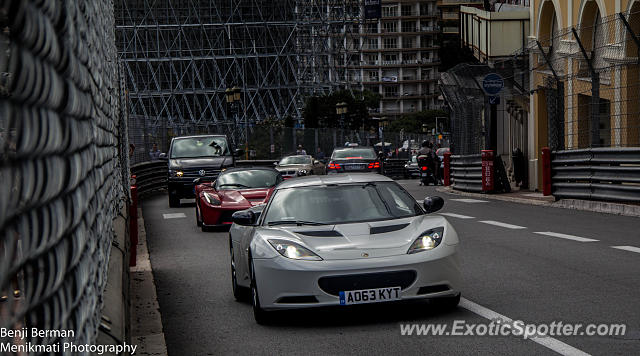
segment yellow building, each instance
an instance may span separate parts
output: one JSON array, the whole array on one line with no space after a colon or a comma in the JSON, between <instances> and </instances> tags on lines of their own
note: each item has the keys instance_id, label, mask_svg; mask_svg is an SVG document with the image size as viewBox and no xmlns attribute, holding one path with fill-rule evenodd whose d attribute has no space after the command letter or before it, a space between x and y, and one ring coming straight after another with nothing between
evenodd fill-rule
<instances>
[{"instance_id":1,"label":"yellow building","mask_svg":"<svg viewBox=\"0 0 640 356\"><path fill-rule=\"evenodd\" d=\"M640 34L640 0L534 0L530 7L530 42L531 90L530 111L532 118L529 122L529 179L532 188L541 189L541 148L547 146L560 150L593 147L640 147L640 75L638 61L639 49L619 13L623 15L630 28L636 35Z\"/></svg>"}]
</instances>

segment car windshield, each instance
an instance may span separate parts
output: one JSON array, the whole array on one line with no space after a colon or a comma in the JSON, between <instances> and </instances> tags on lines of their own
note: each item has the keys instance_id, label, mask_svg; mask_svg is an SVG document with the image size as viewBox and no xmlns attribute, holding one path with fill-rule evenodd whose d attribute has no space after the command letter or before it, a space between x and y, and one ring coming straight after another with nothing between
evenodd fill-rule
<instances>
[{"instance_id":1,"label":"car windshield","mask_svg":"<svg viewBox=\"0 0 640 356\"><path fill-rule=\"evenodd\" d=\"M172 145L170 158L174 159L181 158L193 158L230 155L230 151L225 137L192 137L190 138L185 138L175 139Z\"/></svg>"},{"instance_id":2,"label":"car windshield","mask_svg":"<svg viewBox=\"0 0 640 356\"><path fill-rule=\"evenodd\" d=\"M281 182L282 179L278 172L264 169L248 169L250 170L235 171L221 174L216 181L216 190L254 189L263 188L269 188L274 186Z\"/></svg>"},{"instance_id":3,"label":"car windshield","mask_svg":"<svg viewBox=\"0 0 640 356\"><path fill-rule=\"evenodd\" d=\"M375 159L376 155L374 150L370 148L354 148L350 149L342 149L333 151L332 159Z\"/></svg>"},{"instance_id":4,"label":"car windshield","mask_svg":"<svg viewBox=\"0 0 640 356\"><path fill-rule=\"evenodd\" d=\"M279 165L298 164L311 164L311 158L308 156L287 156L289 157L284 157L279 163Z\"/></svg>"},{"instance_id":5,"label":"car windshield","mask_svg":"<svg viewBox=\"0 0 640 356\"><path fill-rule=\"evenodd\" d=\"M286 188L277 191L266 213L264 220L266 224L282 221L301 221L328 224L338 224L379 220L385 220L419 215L424 213L415 199L411 196L395 182L376 182L374 183L348 184L341 185Z\"/></svg>"}]
</instances>

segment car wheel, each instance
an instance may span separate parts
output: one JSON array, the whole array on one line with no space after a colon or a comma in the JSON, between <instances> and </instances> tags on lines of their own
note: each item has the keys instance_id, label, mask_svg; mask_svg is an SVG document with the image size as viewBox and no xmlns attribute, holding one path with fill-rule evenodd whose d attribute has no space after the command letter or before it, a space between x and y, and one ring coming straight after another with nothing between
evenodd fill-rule
<instances>
[{"instance_id":1,"label":"car wheel","mask_svg":"<svg viewBox=\"0 0 640 356\"><path fill-rule=\"evenodd\" d=\"M202 222L200 212L199 203L196 202L196 222L198 227L200 227L202 226Z\"/></svg>"},{"instance_id":2,"label":"car wheel","mask_svg":"<svg viewBox=\"0 0 640 356\"><path fill-rule=\"evenodd\" d=\"M169 207L173 208L177 208L180 207L180 198L174 195L170 194L169 195Z\"/></svg>"},{"instance_id":3,"label":"car wheel","mask_svg":"<svg viewBox=\"0 0 640 356\"><path fill-rule=\"evenodd\" d=\"M434 305L440 309L449 310L449 309L453 309L457 307L460 301L461 295L461 293L456 294L458 295L452 296L443 297L435 298L431 299L431 301Z\"/></svg>"},{"instance_id":4,"label":"car wheel","mask_svg":"<svg viewBox=\"0 0 640 356\"><path fill-rule=\"evenodd\" d=\"M259 295L257 287L255 274L253 261L254 260L250 259L250 264L251 286L251 299L254 316L254 318L257 324L264 325L268 324L270 320L270 316L268 312L261 308L259 299Z\"/></svg>"},{"instance_id":5,"label":"car wheel","mask_svg":"<svg viewBox=\"0 0 640 356\"><path fill-rule=\"evenodd\" d=\"M242 301L244 294L242 288L237 283L237 277L234 251L231 238L229 243L230 249L230 255L231 263L230 261L231 272L232 290L234 298L238 301Z\"/></svg>"}]
</instances>

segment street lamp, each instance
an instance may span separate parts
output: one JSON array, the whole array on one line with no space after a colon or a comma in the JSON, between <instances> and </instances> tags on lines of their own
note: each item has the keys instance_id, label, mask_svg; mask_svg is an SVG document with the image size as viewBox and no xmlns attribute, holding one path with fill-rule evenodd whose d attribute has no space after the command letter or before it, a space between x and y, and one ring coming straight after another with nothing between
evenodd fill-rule
<instances>
[{"instance_id":1,"label":"street lamp","mask_svg":"<svg viewBox=\"0 0 640 356\"><path fill-rule=\"evenodd\" d=\"M341 142L344 142L344 136L343 138L344 132L343 133L344 125L344 117L347 112L348 112L347 103L345 102L340 102L336 104L336 113L341 116L340 117L339 125L341 130Z\"/></svg>"},{"instance_id":2,"label":"street lamp","mask_svg":"<svg viewBox=\"0 0 640 356\"><path fill-rule=\"evenodd\" d=\"M236 86L232 88L227 88L225 91L226 101L233 106L235 102L236 106L236 118L239 117L239 113L240 107L242 100L242 89ZM248 159L248 120L245 113L244 117L245 125L245 159L249 160Z\"/></svg>"}]
</instances>

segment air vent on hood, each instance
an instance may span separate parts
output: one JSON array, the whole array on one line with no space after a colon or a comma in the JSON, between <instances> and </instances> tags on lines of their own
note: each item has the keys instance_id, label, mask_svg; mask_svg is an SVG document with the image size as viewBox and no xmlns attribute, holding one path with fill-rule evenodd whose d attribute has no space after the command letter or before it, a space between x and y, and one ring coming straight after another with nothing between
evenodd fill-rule
<instances>
[{"instance_id":1,"label":"air vent on hood","mask_svg":"<svg viewBox=\"0 0 640 356\"><path fill-rule=\"evenodd\" d=\"M321 230L319 231L296 231L296 233L307 236L318 237L339 237L343 236L340 232L333 230Z\"/></svg>"},{"instance_id":2,"label":"air vent on hood","mask_svg":"<svg viewBox=\"0 0 640 356\"><path fill-rule=\"evenodd\" d=\"M370 234L377 234L391 232L403 229L409 225L409 223L405 223L403 224L391 225L381 226L371 227L370 230Z\"/></svg>"}]
</instances>

